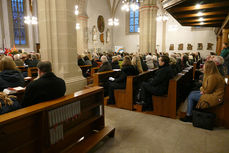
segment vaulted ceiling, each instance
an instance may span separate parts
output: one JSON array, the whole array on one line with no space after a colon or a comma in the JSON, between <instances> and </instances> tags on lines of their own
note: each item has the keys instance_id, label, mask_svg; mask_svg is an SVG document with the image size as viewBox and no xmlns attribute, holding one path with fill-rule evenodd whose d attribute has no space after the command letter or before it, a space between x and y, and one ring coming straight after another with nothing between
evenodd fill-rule
<instances>
[{"instance_id":1,"label":"vaulted ceiling","mask_svg":"<svg viewBox=\"0 0 229 153\"><path fill-rule=\"evenodd\" d=\"M162 0L162 2L164 9L168 12L183 26L192 26L211 27L221 27L229 17L229 0ZM225 28L229 28L229 23L227 22L225 26Z\"/></svg>"}]
</instances>

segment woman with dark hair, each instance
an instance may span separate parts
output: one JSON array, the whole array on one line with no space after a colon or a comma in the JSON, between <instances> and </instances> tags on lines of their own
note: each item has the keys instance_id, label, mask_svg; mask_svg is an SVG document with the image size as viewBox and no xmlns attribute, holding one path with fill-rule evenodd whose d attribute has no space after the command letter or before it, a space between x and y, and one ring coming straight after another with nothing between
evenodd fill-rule
<instances>
[{"instance_id":1,"label":"woman with dark hair","mask_svg":"<svg viewBox=\"0 0 229 153\"><path fill-rule=\"evenodd\" d=\"M200 91L193 91L189 94L188 99L188 105L186 115L185 117L180 119L181 121L186 122L192 122L192 112L194 108L195 107L199 109L203 109L211 107L218 105L223 102L224 91L225 83L224 79L219 72L216 65L213 61L206 61L205 65L204 66L204 77L202 85L202 87L200 87Z\"/></svg>"},{"instance_id":2,"label":"woman with dark hair","mask_svg":"<svg viewBox=\"0 0 229 153\"><path fill-rule=\"evenodd\" d=\"M122 64L122 67L120 76L112 81L109 85L109 91L108 89L109 99L108 103L111 104L115 104L114 91L116 89L125 89L126 85L126 80L127 76L138 75L139 73L137 69L138 68L136 68L131 64L131 60L129 56L125 56Z\"/></svg>"}]
</instances>

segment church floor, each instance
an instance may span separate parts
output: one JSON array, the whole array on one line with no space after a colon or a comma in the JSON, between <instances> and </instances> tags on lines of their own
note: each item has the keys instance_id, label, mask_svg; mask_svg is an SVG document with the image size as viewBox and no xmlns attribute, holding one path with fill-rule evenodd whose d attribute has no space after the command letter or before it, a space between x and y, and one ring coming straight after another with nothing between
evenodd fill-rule
<instances>
[{"instance_id":1,"label":"church floor","mask_svg":"<svg viewBox=\"0 0 229 153\"><path fill-rule=\"evenodd\" d=\"M120 109L109 107L105 107L105 113L106 125L116 127L115 138L108 138L103 142L102 142L91 152L98 153L229 153L229 130L221 128L217 128L212 131L205 130L193 127L191 123L184 123L178 120L171 119L157 116L151 115Z\"/></svg>"}]
</instances>

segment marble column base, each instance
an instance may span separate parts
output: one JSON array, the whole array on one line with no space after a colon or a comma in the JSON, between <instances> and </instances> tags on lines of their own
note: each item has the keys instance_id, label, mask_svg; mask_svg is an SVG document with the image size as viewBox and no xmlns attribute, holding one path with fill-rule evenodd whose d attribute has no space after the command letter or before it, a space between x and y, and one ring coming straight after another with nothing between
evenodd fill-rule
<instances>
[{"instance_id":1,"label":"marble column base","mask_svg":"<svg viewBox=\"0 0 229 153\"><path fill-rule=\"evenodd\" d=\"M66 95L69 94L71 94L77 91L84 89L84 88L87 84L87 82L86 78L85 78L82 76L75 76L77 77L65 78L64 78L66 85Z\"/></svg>"}]
</instances>

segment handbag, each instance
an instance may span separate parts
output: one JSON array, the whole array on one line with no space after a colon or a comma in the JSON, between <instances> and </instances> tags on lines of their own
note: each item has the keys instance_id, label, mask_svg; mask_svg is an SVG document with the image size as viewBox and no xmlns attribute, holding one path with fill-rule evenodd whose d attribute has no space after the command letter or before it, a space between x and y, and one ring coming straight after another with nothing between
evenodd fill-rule
<instances>
[{"instance_id":1,"label":"handbag","mask_svg":"<svg viewBox=\"0 0 229 153\"><path fill-rule=\"evenodd\" d=\"M202 110L194 110L193 113L193 126L196 127L205 129L209 130L213 130L215 124L216 116L215 114L210 112L206 112Z\"/></svg>"}]
</instances>

